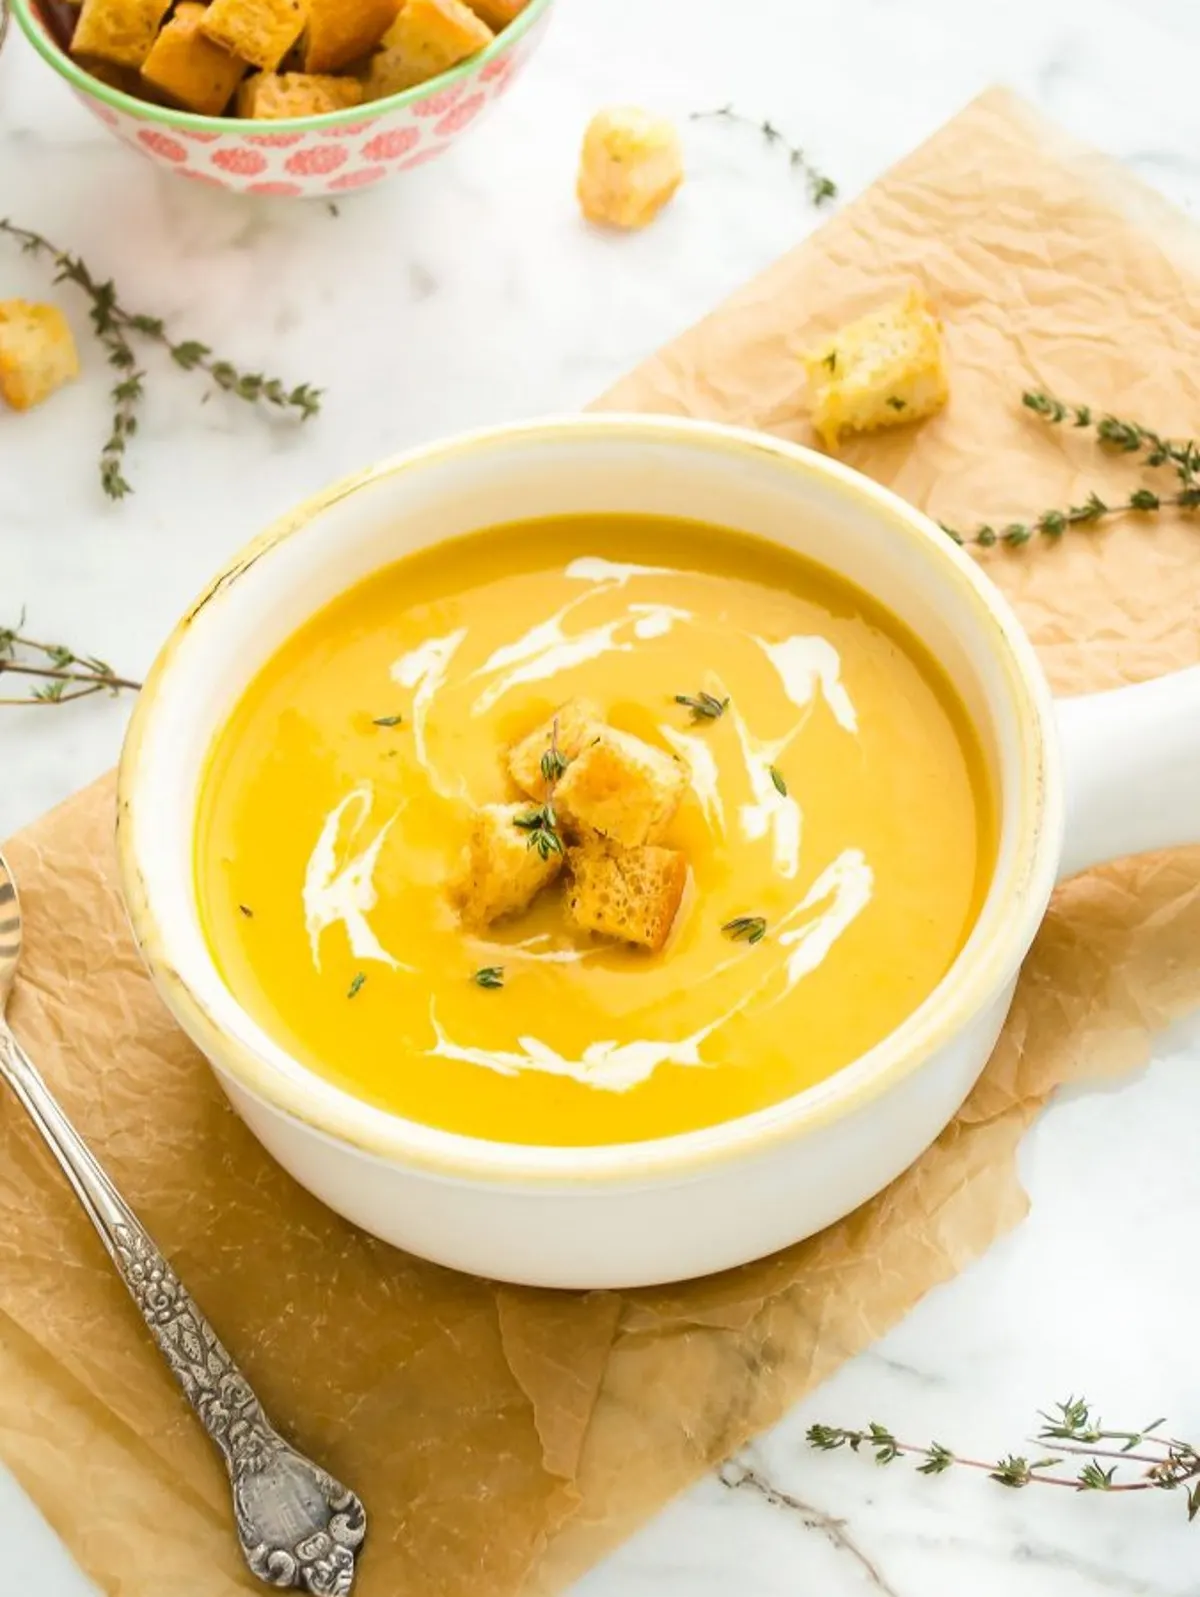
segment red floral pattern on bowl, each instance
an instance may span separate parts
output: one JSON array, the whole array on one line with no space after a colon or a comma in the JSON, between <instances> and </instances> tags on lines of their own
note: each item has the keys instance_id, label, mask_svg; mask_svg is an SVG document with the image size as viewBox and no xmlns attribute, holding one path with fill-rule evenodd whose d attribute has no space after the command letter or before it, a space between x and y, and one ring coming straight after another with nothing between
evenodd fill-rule
<instances>
[{"instance_id":1,"label":"red floral pattern on bowl","mask_svg":"<svg viewBox=\"0 0 1200 1597\"><path fill-rule=\"evenodd\" d=\"M40 55L65 79L88 109L126 144L164 168L207 185L245 194L314 198L360 192L389 177L433 161L506 92L543 37L552 0L531 0L515 22L478 56L428 84L387 99L323 117L298 119L276 125L187 115L132 98L92 78L60 49L40 17L37 0L13 0L14 15Z\"/></svg>"}]
</instances>

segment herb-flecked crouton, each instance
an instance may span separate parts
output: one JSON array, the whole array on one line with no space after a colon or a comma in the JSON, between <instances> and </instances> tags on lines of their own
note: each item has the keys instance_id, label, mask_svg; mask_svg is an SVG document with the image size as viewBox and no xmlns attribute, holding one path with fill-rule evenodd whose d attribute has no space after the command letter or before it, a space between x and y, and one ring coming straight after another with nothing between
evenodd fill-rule
<instances>
[{"instance_id":1,"label":"herb-flecked crouton","mask_svg":"<svg viewBox=\"0 0 1200 1597\"><path fill-rule=\"evenodd\" d=\"M69 325L57 306L12 300L0 303L0 396L14 409L25 410L41 402L79 373L78 353Z\"/></svg>"},{"instance_id":2,"label":"herb-flecked crouton","mask_svg":"<svg viewBox=\"0 0 1200 1597\"><path fill-rule=\"evenodd\" d=\"M591 121L584 136L577 182L577 196L584 215L591 222L627 229L645 227L672 197L684 176L682 146L674 125L667 119L634 107L601 110Z\"/></svg>"},{"instance_id":3,"label":"herb-flecked crouton","mask_svg":"<svg viewBox=\"0 0 1200 1597\"><path fill-rule=\"evenodd\" d=\"M278 120L319 115L350 108L362 103L362 85L355 79L303 73L261 73L249 78L239 90L237 110L240 118L260 120Z\"/></svg>"},{"instance_id":4,"label":"herb-flecked crouton","mask_svg":"<svg viewBox=\"0 0 1200 1597\"><path fill-rule=\"evenodd\" d=\"M375 100L413 87L442 74L484 48L494 37L491 29L461 0L406 0L398 16L384 36L381 48L370 62L364 79L367 100Z\"/></svg>"},{"instance_id":5,"label":"herb-flecked crouton","mask_svg":"<svg viewBox=\"0 0 1200 1597\"><path fill-rule=\"evenodd\" d=\"M221 48L264 71L273 72L300 38L307 21L307 0L211 0L201 26L206 37Z\"/></svg>"},{"instance_id":6,"label":"herb-flecked crouton","mask_svg":"<svg viewBox=\"0 0 1200 1597\"><path fill-rule=\"evenodd\" d=\"M569 766L555 789L555 804L567 829L582 835L595 834L629 848L659 840L674 816L687 787L688 775L681 762L633 736L607 726L598 726Z\"/></svg>"},{"instance_id":7,"label":"herb-flecked crouton","mask_svg":"<svg viewBox=\"0 0 1200 1597\"><path fill-rule=\"evenodd\" d=\"M482 927L502 917L525 910L540 890L557 878L563 862L562 854L553 850L544 852L532 844L530 833L517 824L531 813L529 804L485 805L476 812L459 872L451 886L451 896L467 924Z\"/></svg>"},{"instance_id":8,"label":"herb-flecked crouton","mask_svg":"<svg viewBox=\"0 0 1200 1597\"><path fill-rule=\"evenodd\" d=\"M72 39L71 50L74 56L89 57L127 67L140 68L151 50L163 19L170 8L171 0L83 0Z\"/></svg>"},{"instance_id":9,"label":"herb-flecked crouton","mask_svg":"<svg viewBox=\"0 0 1200 1597\"><path fill-rule=\"evenodd\" d=\"M835 449L843 432L870 432L921 419L939 411L948 399L949 387L940 323L922 293L911 289L907 294L843 327L829 342L804 357L814 426L827 448Z\"/></svg>"},{"instance_id":10,"label":"herb-flecked crouton","mask_svg":"<svg viewBox=\"0 0 1200 1597\"><path fill-rule=\"evenodd\" d=\"M651 845L628 849L595 841L568 850L568 865L573 877L567 898L568 915L582 929L658 951L665 944L675 920L687 882L687 862L682 852Z\"/></svg>"},{"instance_id":11,"label":"herb-flecked crouton","mask_svg":"<svg viewBox=\"0 0 1200 1597\"><path fill-rule=\"evenodd\" d=\"M302 43L302 64L305 72L318 74L336 72L364 59L377 47L386 31L396 19L402 0L309 0L307 28Z\"/></svg>"},{"instance_id":12,"label":"herb-flecked crouton","mask_svg":"<svg viewBox=\"0 0 1200 1597\"><path fill-rule=\"evenodd\" d=\"M603 722L602 712L592 701L580 698L567 701L556 710L553 716L510 750L508 765L511 778L521 790L541 802L548 796L550 785L542 768L544 758L551 752L552 740L561 758L561 767L554 780L562 775L567 765L577 757L587 740Z\"/></svg>"},{"instance_id":13,"label":"herb-flecked crouton","mask_svg":"<svg viewBox=\"0 0 1200 1597\"><path fill-rule=\"evenodd\" d=\"M199 29L206 12L206 5L185 0L176 9L156 40L141 68L142 81L171 102L197 114L217 116L222 114L247 70L246 64L206 38Z\"/></svg>"}]
</instances>

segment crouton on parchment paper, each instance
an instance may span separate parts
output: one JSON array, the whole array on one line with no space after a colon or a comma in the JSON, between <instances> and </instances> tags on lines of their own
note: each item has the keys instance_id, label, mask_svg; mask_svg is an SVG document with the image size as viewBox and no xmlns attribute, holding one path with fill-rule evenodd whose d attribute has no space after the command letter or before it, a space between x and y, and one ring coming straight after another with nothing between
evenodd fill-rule
<instances>
[{"instance_id":1,"label":"crouton on parchment paper","mask_svg":"<svg viewBox=\"0 0 1200 1597\"><path fill-rule=\"evenodd\" d=\"M813 424L827 448L835 449L843 432L867 432L920 420L939 411L948 399L949 387L940 323L923 295L916 289L843 327L822 346L803 357L808 380Z\"/></svg>"}]
</instances>

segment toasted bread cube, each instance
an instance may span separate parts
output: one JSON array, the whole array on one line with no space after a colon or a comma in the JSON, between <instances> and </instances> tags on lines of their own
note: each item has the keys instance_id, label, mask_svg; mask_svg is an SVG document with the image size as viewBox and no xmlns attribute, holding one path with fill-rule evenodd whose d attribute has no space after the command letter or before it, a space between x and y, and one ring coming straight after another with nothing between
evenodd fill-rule
<instances>
[{"instance_id":1,"label":"toasted bread cube","mask_svg":"<svg viewBox=\"0 0 1200 1597\"><path fill-rule=\"evenodd\" d=\"M616 108L600 111L591 121L584 136L576 190L584 216L590 221L629 230L648 225L672 197L684 178L682 143L671 121L638 108Z\"/></svg>"},{"instance_id":2,"label":"toasted bread cube","mask_svg":"<svg viewBox=\"0 0 1200 1597\"><path fill-rule=\"evenodd\" d=\"M13 409L26 410L46 399L61 386L79 374L78 354L70 327L60 310L54 305L12 300L0 303L0 395Z\"/></svg>"},{"instance_id":3,"label":"toasted bread cube","mask_svg":"<svg viewBox=\"0 0 1200 1597\"><path fill-rule=\"evenodd\" d=\"M687 786L687 771L679 761L633 736L604 725L595 727L593 735L569 766L555 788L555 806L568 830L586 836L592 834L630 848L661 838L679 806Z\"/></svg>"},{"instance_id":4,"label":"toasted bread cube","mask_svg":"<svg viewBox=\"0 0 1200 1597\"><path fill-rule=\"evenodd\" d=\"M249 78L239 89L237 111L238 117L260 120L277 120L318 115L354 107L362 102L362 86L355 79L300 73L262 73Z\"/></svg>"},{"instance_id":5,"label":"toasted bread cube","mask_svg":"<svg viewBox=\"0 0 1200 1597\"><path fill-rule=\"evenodd\" d=\"M375 100L413 87L442 74L485 47L494 37L491 29L461 0L406 0L398 16L384 36L381 48L369 64L365 78L366 99Z\"/></svg>"},{"instance_id":6,"label":"toasted bread cube","mask_svg":"<svg viewBox=\"0 0 1200 1597\"><path fill-rule=\"evenodd\" d=\"M141 68L142 80L171 102L197 114L218 116L222 114L247 70L246 64L211 42L199 31L206 12L206 5L183 0L159 35Z\"/></svg>"},{"instance_id":7,"label":"toasted bread cube","mask_svg":"<svg viewBox=\"0 0 1200 1597\"><path fill-rule=\"evenodd\" d=\"M502 917L525 910L540 890L557 878L564 860L559 852L549 852L545 857L517 822L531 813L529 804L485 805L476 813L459 874L451 885L451 895L466 923L483 927Z\"/></svg>"},{"instance_id":8,"label":"toasted bread cube","mask_svg":"<svg viewBox=\"0 0 1200 1597\"><path fill-rule=\"evenodd\" d=\"M402 0L309 0L307 28L301 46L301 59L304 72L317 74L337 72L366 58L379 44L387 30L396 19Z\"/></svg>"},{"instance_id":9,"label":"toasted bread cube","mask_svg":"<svg viewBox=\"0 0 1200 1597\"><path fill-rule=\"evenodd\" d=\"M804 356L811 398L813 424L827 448L835 449L843 432L868 432L918 420L938 412L947 401L949 389L941 326L924 296L916 289L844 327L824 347Z\"/></svg>"},{"instance_id":10,"label":"toasted bread cube","mask_svg":"<svg viewBox=\"0 0 1200 1597\"><path fill-rule=\"evenodd\" d=\"M307 21L308 0L211 0L201 25L203 33L211 42L263 71L273 72L299 39Z\"/></svg>"},{"instance_id":11,"label":"toasted bread cube","mask_svg":"<svg viewBox=\"0 0 1200 1597\"><path fill-rule=\"evenodd\" d=\"M71 53L76 56L88 57L122 66L140 68L150 52L163 19L170 8L171 0L83 0L72 39Z\"/></svg>"},{"instance_id":12,"label":"toasted bread cube","mask_svg":"<svg viewBox=\"0 0 1200 1597\"><path fill-rule=\"evenodd\" d=\"M578 756L589 736L594 736L604 721L598 705L587 699L578 698L564 702L555 712L553 716L510 750L508 766L512 779L521 790L540 802L547 798L549 787L542 769L542 759L551 750L552 738L559 753L568 764Z\"/></svg>"},{"instance_id":13,"label":"toasted bread cube","mask_svg":"<svg viewBox=\"0 0 1200 1597\"><path fill-rule=\"evenodd\" d=\"M501 33L526 7L530 0L467 0L470 7L494 33Z\"/></svg>"},{"instance_id":14,"label":"toasted bread cube","mask_svg":"<svg viewBox=\"0 0 1200 1597\"><path fill-rule=\"evenodd\" d=\"M652 846L627 849L594 841L568 851L568 865L573 877L567 898L568 915L580 928L657 951L665 944L674 923L686 886L688 870L685 856L679 851Z\"/></svg>"}]
</instances>

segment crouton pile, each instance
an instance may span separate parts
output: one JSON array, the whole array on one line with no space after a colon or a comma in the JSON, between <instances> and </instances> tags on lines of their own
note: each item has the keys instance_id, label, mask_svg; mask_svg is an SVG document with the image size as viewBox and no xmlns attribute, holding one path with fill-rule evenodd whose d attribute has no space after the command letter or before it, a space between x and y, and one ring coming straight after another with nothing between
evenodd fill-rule
<instances>
[{"instance_id":1,"label":"crouton pile","mask_svg":"<svg viewBox=\"0 0 1200 1597\"><path fill-rule=\"evenodd\" d=\"M142 97L201 115L266 120L312 116L353 107L430 81L483 49L522 11L529 0L203 0L82 0L71 43L71 55L103 80Z\"/></svg>"},{"instance_id":2,"label":"crouton pile","mask_svg":"<svg viewBox=\"0 0 1200 1597\"><path fill-rule=\"evenodd\" d=\"M527 802L483 805L475 814L459 872L450 891L464 923L476 929L525 911L540 892L566 874L565 910L569 923L578 930L657 951L665 944L676 918L689 874L685 855L661 843L687 789L687 774L679 761L647 743L608 725L595 705L578 698L561 705L553 717L508 751L508 772Z\"/></svg>"}]
</instances>

